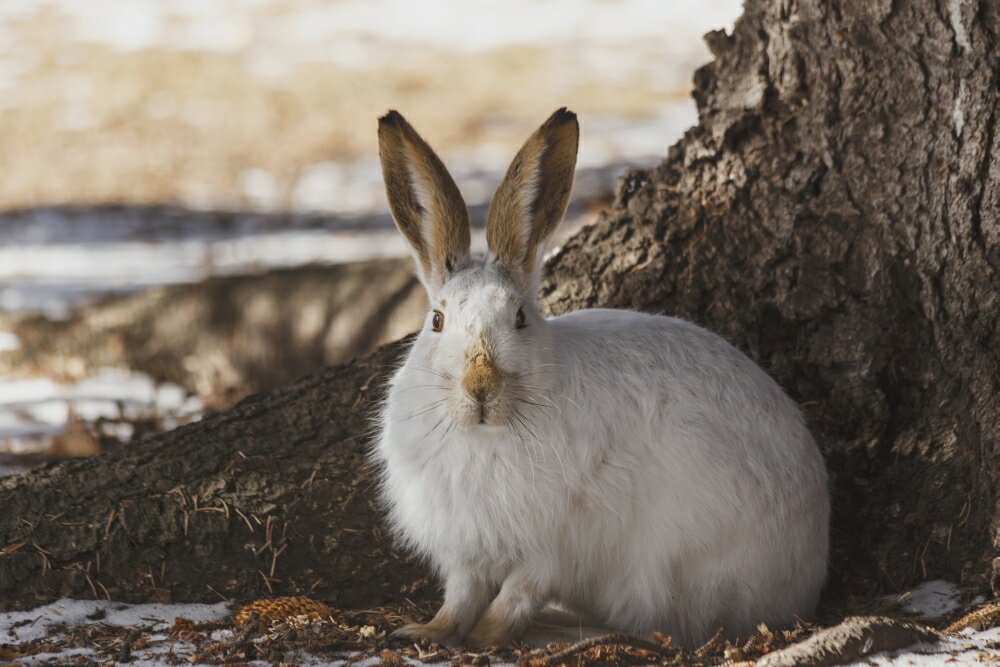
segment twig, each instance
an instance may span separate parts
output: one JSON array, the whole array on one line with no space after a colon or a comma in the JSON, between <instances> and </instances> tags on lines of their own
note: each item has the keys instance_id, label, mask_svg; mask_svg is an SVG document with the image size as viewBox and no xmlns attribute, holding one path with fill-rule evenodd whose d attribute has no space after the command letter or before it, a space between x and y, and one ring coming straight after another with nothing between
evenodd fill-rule
<instances>
[{"instance_id":1,"label":"twig","mask_svg":"<svg viewBox=\"0 0 1000 667\"><path fill-rule=\"evenodd\" d=\"M91 577L85 572L83 572L86 580L91 590L93 595L93 599L95 600L99 599L98 593L93 581Z\"/></svg>"},{"instance_id":2,"label":"twig","mask_svg":"<svg viewBox=\"0 0 1000 667\"><path fill-rule=\"evenodd\" d=\"M262 578L266 587L268 588L269 594L273 596L274 594L271 584L271 578L262 571L258 569L258 572Z\"/></svg>"},{"instance_id":3,"label":"twig","mask_svg":"<svg viewBox=\"0 0 1000 667\"><path fill-rule=\"evenodd\" d=\"M217 590L210 585L206 584L207 588L220 597L221 601L228 602L230 598L227 597L222 594Z\"/></svg>"},{"instance_id":4,"label":"twig","mask_svg":"<svg viewBox=\"0 0 1000 667\"><path fill-rule=\"evenodd\" d=\"M234 511L243 519L251 533L254 533L254 528L250 521L243 512L239 509L234 507Z\"/></svg>"},{"instance_id":5,"label":"twig","mask_svg":"<svg viewBox=\"0 0 1000 667\"><path fill-rule=\"evenodd\" d=\"M101 588L104 593L106 600L110 602L111 601L111 597L109 592L107 588L103 585L103 583L98 580L96 580L97 585Z\"/></svg>"},{"instance_id":6,"label":"twig","mask_svg":"<svg viewBox=\"0 0 1000 667\"><path fill-rule=\"evenodd\" d=\"M272 561L269 573L269 578L274 578L274 573L276 565L277 560L281 553L288 547L287 543L276 551L272 547Z\"/></svg>"},{"instance_id":7,"label":"twig","mask_svg":"<svg viewBox=\"0 0 1000 667\"><path fill-rule=\"evenodd\" d=\"M652 642L623 633L614 633L585 639L551 655L538 658L530 661L532 665L540 665L557 664L564 662L566 658L598 646L607 645L614 645L644 650L654 653L664 658L674 658L674 653L666 650L662 647Z\"/></svg>"}]
</instances>

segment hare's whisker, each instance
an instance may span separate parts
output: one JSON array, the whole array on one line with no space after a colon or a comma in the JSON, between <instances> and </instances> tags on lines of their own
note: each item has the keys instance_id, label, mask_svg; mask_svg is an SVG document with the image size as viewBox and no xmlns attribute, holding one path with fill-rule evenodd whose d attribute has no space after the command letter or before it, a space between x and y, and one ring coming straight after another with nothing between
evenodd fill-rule
<instances>
[{"instance_id":1,"label":"hare's whisker","mask_svg":"<svg viewBox=\"0 0 1000 667\"><path fill-rule=\"evenodd\" d=\"M530 389L555 394L565 399L574 405L578 409L582 410L578 404L565 394L554 389L547 388L530 385L522 385L523 388Z\"/></svg>"},{"instance_id":2,"label":"hare's whisker","mask_svg":"<svg viewBox=\"0 0 1000 667\"><path fill-rule=\"evenodd\" d=\"M508 418L506 422L509 432L510 432L517 436L521 443L528 461L529 466L531 467L532 475L532 486L535 486L535 466L532 464L530 447L521 434L516 429L513 425L512 419Z\"/></svg>"},{"instance_id":3,"label":"hare's whisker","mask_svg":"<svg viewBox=\"0 0 1000 667\"><path fill-rule=\"evenodd\" d=\"M550 414L547 411L554 406L538 403L521 397L517 397L517 400L522 403L538 407L539 408L546 412L546 414Z\"/></svg>"},{"instance_id":4,"label":"hare's whisker","mask_svg":"<svg viewBox=\"0 0 1000 667\"><path fill-rule=\"evenodd\" d=\"M415 389L433 389L446 390L449 388L442 385L430 384L426 384L422 385L412 385L396 390L401 393L402 392L409 391Z\"/></svg>"},{"instance_id":5,"label":"hare's whisker","mask_svg":"<svg viewBox=\"0 0 1000 667\"><path fill-rule=\"evenodd\" d=\"M432 369L424 367L417 366L413 366L412 369L432 374L442 378L446 380L452 380L453 376L445 372Z\"/></svg>"},{"instance_id":6,"label":"hare's whisker","mask_svg":"<svg viewBox=\"0 0 1000 667\"><path fill-rule=\"evenodd\" d=\"M446 397L441 399L437 400L402 419L394 423L397 425L416 417L427 413L443 404L447 401Z\"/></svg>"},{"instance_id":7,"label":"hare's whisker","mask_svg":"<svg viewBox=\"0 0 1000 667\"><path fill-rule=\"evenodd\" d=\"M440 426L447 416L447 413L443 413L441 417L430 430L421 437L420 440L424 440L428 437Z\"/></svg>"},{"instance_id":8,"label":"hare's whisker","mask_svg":"<svg viewBox=\"0 0 1000 667\"><path fill-rule=\"evenodd\" d=\"M569 486L569 480L564 463L555 445L551 441L547 441L549 447L553 452L560 466L564 485L567 487ZM540 447L544 448L544 444L524 421L523 416L519 412L515 412L514 416L534 439Z\"/></svg>"}]
</instances>

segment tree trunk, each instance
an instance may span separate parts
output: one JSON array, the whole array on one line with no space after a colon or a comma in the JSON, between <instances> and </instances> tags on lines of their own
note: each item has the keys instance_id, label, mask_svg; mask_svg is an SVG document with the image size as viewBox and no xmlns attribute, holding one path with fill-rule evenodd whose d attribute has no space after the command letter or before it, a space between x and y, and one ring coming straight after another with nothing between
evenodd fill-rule
<instances>
[{"instance_id":1,"label":"tree trunk","mask_svg":"<svg viewBox=\"0 0 1000 667\"><path fill-rule=\"evenodd\" d=\"M770 371L802 405L834 475L833 588L849 579L855 587L871 577L892 590L932 575L982 583L1000 543L1000 154L997 129L1000 7L995 1L967 2L777 0L749 2L732 38L718 31L705 36L718 59L695 73L700 120L656 170L631 172L621 181L613 210L597 225L576 236L552 264L544 293L553 313L600 304L680 314L722 334Z\"/></svg>"},{"instance_id":2,"label":"tree trunk","mask_svg":"<svg viewBox=\"0 0 1000 667\"><path fill-rule=\"evenodd\" d=\"M371 475L365 460L370 414L387 370L398 360L404 344L386 346L365 360L328 369L278 391L249 397L231 410L118 451L47 466L20 477L0 479L0 608L30 605L49 595L109 597L116 600L249 598L272 593L310 594L350 608L426 594L428 584L420 569L394 552L377 519Z\"/></svg>"},{"instance_id":3,"label":"tree trunk","mask_svg":"<svg viewBox=\"0 0 1000 667\"><path fill-rule=\"evenodd\" d=\"M677 314L721 333L769 370L804 407L833 472L834 542L829 600L901 588L920 579L941 576L984 587L1000 542L1000 324L997 307L1000 284L1000 151L998 129L997 3L955 0L938 6L912 0L751 0L731 37L719 32L707 36L717 59L695 74L700 119L657 169L626 174L611 211L566 244L549 263L542 297L553 313L591 306L614 306ZM127 599L172 595L176 600L305 592L349 606L431 594L420 569L397 556L381 531L364 454L367 419L381 379L403 347L395 344L360 362L327 370L273 394L251 397L232 410L110 455L66 463L0 482L0 591L7 606L30 603L35 595L92 594Z\"/></svg>"}]
</instances>

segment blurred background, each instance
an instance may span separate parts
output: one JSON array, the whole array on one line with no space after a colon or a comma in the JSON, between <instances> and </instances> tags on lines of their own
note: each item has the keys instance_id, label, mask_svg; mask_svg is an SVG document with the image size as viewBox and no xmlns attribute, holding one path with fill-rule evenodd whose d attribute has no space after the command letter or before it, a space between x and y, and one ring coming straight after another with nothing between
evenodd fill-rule
<instances>
[{"instance_id":1,"label":"blurred background","mask_svg":"<svg viewBox=\"0 0 1000 667\"><path fill-rule=\"evenodd\" d=\"M128 443L364 352L416 329L424 316L423 295L386 209L377 155L376 118L391 107L400 110L434 146L451 170L472 210L474 224L480 224L490 196L518 146L554 109L566 105L581 115L582 136L577 178L563 237L593 219L609 199L617 177L626 167L653 165L696 119L690 84L694 70L712 58L700 37L709 30L731 28L740 11L740 0L146 0L1 0L0 5L0 474L13 474L52 457L86 455Z\"/></svg>"}]
</instances>

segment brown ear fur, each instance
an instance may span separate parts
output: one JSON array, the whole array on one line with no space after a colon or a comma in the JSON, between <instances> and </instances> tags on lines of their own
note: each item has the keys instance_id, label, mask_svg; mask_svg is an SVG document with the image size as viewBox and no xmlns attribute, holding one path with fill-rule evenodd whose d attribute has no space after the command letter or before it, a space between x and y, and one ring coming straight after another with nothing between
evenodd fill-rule
<instances>
[{"instance_id":1,"label":"brown ear fur","mask_svg":"<svg viewBox=\"0 0 1000 667\"><path fill-rule=\"evenodd\" d=\"M559 224L565 212L572 184L578 148L579 129L576 115L564 107L558 110L527 140L514 159L491 201L486 224L487 243L492 254L508 266L529 276L533 273L538 248Z\"/></svg>"},{"instance_id":2,"label":"brown ear fur","mask_svg":"<svg viewBox=\"0 0 1000 667\"><path fill-rule=\"evenodd\" d=\"M378 134L380 157L387 196L395 222L412 247L425 282L440 286L460 258L467 254L470 244L470 228L467 208L456 184L439 158L430 147L398 112L391 110L379 119Z\"/></svg>"}]
</instances>

